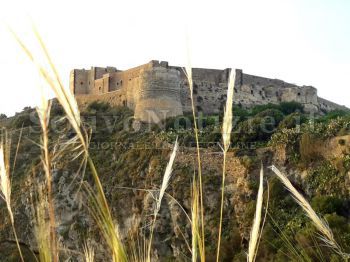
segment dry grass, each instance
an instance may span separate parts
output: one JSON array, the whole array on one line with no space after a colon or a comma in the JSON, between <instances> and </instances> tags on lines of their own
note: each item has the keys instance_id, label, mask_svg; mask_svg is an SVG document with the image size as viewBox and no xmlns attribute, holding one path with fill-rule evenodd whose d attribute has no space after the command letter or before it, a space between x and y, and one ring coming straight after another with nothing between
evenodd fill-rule
<instances>
[{"instance_id":1,"label":"dry grass","mask_svg":"<svg viewBox=\"0 0 350 262\"><path fill-rule=\"evenodd\" d=\"M199 197L198 182L196 181L196 177L194 176L192 184L192 197L191 218L191 229L192 241L191 246L192 262L197 262L199 258L200 261L205 261L204 254L204 252L202 248L202 243L200 231L200 218L199 201Z\"/></svg>"},{"instance_id":2,"label":"dry grass","mask_svg":"<svg viewBox=\"0 0 350 262\"><path fill-rule=\"evenodd\" d=\"M201 230L200 234L201 244L200 242L201 247L200 249L203 253L201 257L204 259L200 261L205 261L205 240L204 221L204 211L203 194L202 171L201 157L200 153L199 138L197 122L196 117L194 101L193 94L193 86L192 69L190 60L190 56L188 53L188 62L184 72L185 72L188 81L190 92L191 105L192 111L192 115L194 123L194 131L196 143L197 163L197 167L199 187L199 196L200 200L199 204L200 220L200 224Z\"/></svg>"},{"instance_id":3,"label":"dry grass","mask_svg":"<svg viewBox=\"0 0 350 262\"><path fill-rule=\"evenodd\" d=\"M162 184L159 193L158 197L156 200L156 205L153 214L153 221L151 227L150 238L148 242L147 261L148 262L152 261L151 260L151 250L153 238L154 230L156 222L157 217L161 207L162 200L165 194L165 192L169 184L170 179L171 177L173 164L175 159L178 148L178 143L176 139L176 141L173 150L166 168L163 178Z\"/></svg>"},{"instance_id":4,"label":"dry grass","mask_svg":"<svg viewBox=\"0 0 350 262\"><path fill-rule=\"evenodd\" d=\"M8 138L7 137L7 133L5 133L5 137L3 139L6 141L1 140L0 145L0 185L1 197L5 201L10 219L14 236L21 260L24 261L17 235L15 228L15 223L13 214L11 206L11 190L10 167L10 163L9 165L10 157L10 143Z\"/></svg>"},{"instance_id":5,"label":"dry grass","mask_svg":"<svg viewBox=\"0 0 350 262\"><path fill-rule=\"evenodd\" d=\"M233 114L232 110L233 106L234 86L235 82L235 70L231 68L230 75L228 81L228 85L226 105L225 110L222 129L223 151L223 161L222 178L221 193L220 216L218 236L217 251L216 261L218 262L220 258L221 235L222 231L223 208L224 202L225 181L226 171L226 160L227 152L230 146L231 140Z\"/></svg>"},{"instance_id":6,"label":"dry grass","mask_svg":"<svg viewBox=\"0 0 350 262\"><path fill-rule=\"evenodd\" d=\"M299 206L301 206L305 213L309 217L320 234L320 239L329 247L333 249L336 253L340 255L345 259L349 259L350 255L343 252L341 248L335 239L333 234L326 221L318 216L311 206L309 202L300 194L292 184L288 178L278 170L275 166L271 166L272 171L273 171L292 195L295 200Z\"/></svg>"},{"instance_id":7,"label":"dry grass","mask_svg":"<svg viewBox=\"0 0 350 262\"><path fill-rule=\"evenodd\" d=\"M46 47L35 27L34 32L49 66L49 70L41 65L22 41L13 33L14 37L32 62L36 65L42 77L53 91L64 110L67 118L76 133L75 137L63 147L78 143L76 150L81 150L78 156L83 155L83 162L89 166L94 182L94 186L84 182L84 188L89 201L89 210L95 221L111 252L111 260L115 262L134 261L144 261L151 262L151 255L154 231L158 214L170 180L178 146L176 141L164 174L162 184L154 208L149 239L135 242L131 246L130 257L128 255L118 229L118 225L113 219L99 176L89 152L89 133L84 128L80 118L80 114L74 95L62 83ZM39 261L58 261L59 253L55 232L56 227L52 191L52 180L51 167L53 157L49 150L49 138L48 133L49 127L50 103L44 98L42 104L37 109L42 129L42 164L46 177L45 188L39 189L38 198L35 208L35 235L40 253ZM188 216L191 225L192 243L188 245L191 253L193 262L206 260L205 246L203 188L202 179L201 157L199 143L199 138L193 94L192 68L189 62L185 72L189 85L192 110L194 122L194 131L196 142L198 173L194 175L192 186L191 213L191 220ZM222 129L223 153L220 216L216 257L216 261L220 261L220 253L224 200L227 153L230 147L233 114L232 110L234 94L235 71L231 70L228 83L227 98ZM337 253L346 259L350 256L344 253L335 240L332 232L325 221L318 216L305 199L293 186L287 178L273 165L272 169L294 197L297 202L303 209L321 234L321 239ZM255 261L264 223L262 219L263 197L263 168L260 170L260 180L255 215L251 232L247 258L249 262ZM23 260L14 225L14 219L11 207L11 188L9 160L8 152L2 142L0 146L0 184L2 196L6 203L20 255ZM91 245L85 244L83 248L85 261L94 261L95 253ZM48 214L49 220L45 219Z\"/></svg>"},{"instance_id":8,"label":"dry grass","mask_svg":"<svg viewBox=\"0 0 350 262\"><path fill-rule=\"evenodd\" d=\"M264 193L263 186L263 166L261 166L260 175L259 189L258 190L257 199L256 210L252 228L251 230L250 237L248 252L247 261L250 262L254 262L256 258L256 255L258 250L258 246L260 238L263 228L261 225L262 218L263 196L263 191Z\"/></svg>"},{"instance_id":9,"label":"dry grass","mask_svg":"<svg viewBox=\"0 0 350 262\"><path fill-rule=\"evenodd\" d=\"M46 70L44 66L42 66L19 37L11 30L12 34L28 57L36 66L39 72L48 85L54 92L58 100L62 106L70 123L74 129L80 141L80 145L89 165L96 187L96 193L89 186L88 194L93 205L91 210L95 219L100 228L103 235L112 252L112 257L113 261L126 261L127 258L124 247L120 238L118 230L114 223L97 171L88 151L88 140L87 132L83 129L77 103L73 94L63 86L57 71L44 43L41 38L36 29L34 27L34 31L46 59L50 66L50 70Z\"/></svg>"},{"instance_id":10,"label":"dry grass","mask_svg":"<svg viewBox=\"0 0 350 262\"><path fill-rule=\"evenodd\" d=\"M94 250L90 243L85 243L83 247L84 254L85 260L85 262L92 262L96 261L94 259L95 253L94 255Z\"/></svg>"},{"instance_id":11,"label":"dry grass","mask_svg":"<svg viewBox=\"0 0 350 262\"><path fill-rule=\"evenodd\" d=\"M52 261L57 262L59 258L58 257L58 249L56 235L55 208L54 209L52 186L52 179L51 162L51 158L49 150L49 123L50 117L51 103L44 97L42 97L42 101L41 105L37 108L37 112L39 117L40 123L42 130L42 139L41 143L42 155L41 160L44 170L46 178L47 191L48 209L50 224L50 246Z\"/></svg>"}]
</instances>

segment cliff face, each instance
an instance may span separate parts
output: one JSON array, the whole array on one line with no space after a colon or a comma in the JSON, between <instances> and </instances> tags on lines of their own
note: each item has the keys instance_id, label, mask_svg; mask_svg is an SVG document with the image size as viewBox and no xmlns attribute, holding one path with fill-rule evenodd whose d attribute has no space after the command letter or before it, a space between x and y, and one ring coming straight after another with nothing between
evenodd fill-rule
<instances>
[{"instance_id":1,"label":"cliff face","mask_svg":"<svg viewBox=\"0 0 350 262\"><path fill-rule=\"evenodd\" d=\"M135 118L147 122L158 122L170 116L175 116L192 111L188 83L183 67L169 66L167 62L152 61L147 64L123 71L110 67L104 69L94 67L90 70L73 70L70 78L71 90L77 97L81 105L85 104L94 100L106 101L114 105L124 105L135 111ZM234 103L244 108L250 108L257 105L295 101L303 104L307 112L324 113L332 110L345 108L317 96L317 89L310 86L298 86L276 79L272 79L246 74L240 70L236 70L236 75ZM219 70L215 69L193 68L193 86L196 103L196 110L205 114L216 114L222 111L226 101L226 94L229 69Z\"/></svg>"}]
</instances>

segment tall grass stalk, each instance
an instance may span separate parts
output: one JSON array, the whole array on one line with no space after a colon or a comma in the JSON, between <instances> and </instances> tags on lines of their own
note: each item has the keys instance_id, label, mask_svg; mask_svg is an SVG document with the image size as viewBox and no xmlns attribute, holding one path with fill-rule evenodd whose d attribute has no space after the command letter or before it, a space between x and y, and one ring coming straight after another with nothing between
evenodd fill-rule
<instances>
[{"instance_id":1,"label":"tall grass stalk","mask_svg":"<svg viewBox=\"0 0 350 262\"><path fill-rule=\"evenodd\" d=\"M200 208L201 232L201 249L203 250L203 254L204 260L201 261L205 261L205 242L204 221L204 214L203 195L202 174L200 150L199 141L198 129L195 110L193 94L193 84L192 69L189 57L189 53L188 55L188 63L186 67L185 68L185 74L188 80L189 87L190 91L190 95L192 111L193 118L194 124L194 129L196 144L197 159L198 169L199 194L200 201L199 210Z\"/></svg>"},{"instance_id":2,"label":"tall grass stalk","mask_svg":"<svg viewBox=\"0 0 350 262\"><path fill-rule=\"evenodd\" d=\"M59 254L58 253L58 249L56 235L56 227L54 205L52 187L52 179L51 162L51 158L49 150L49 138L48 140L50 114L51 104L45 97L42 98L41 106L37 107L37 112L39 117L40 123L42 130L42 140L41 142L42 156L41 160L43 165L46 178L47 192L48 205L48 209L50 225L50 245L51 249L52 261L57 262Z\"/></svg>"},{"instance_id":3,"label":"tall grass stalk","mask_svg":"<svg viewBox=\"0 0 350 262\"><path fill-rule=\"evenodd\" d=\"M263 166L261 166L259 187L257 197L257 201L255 215L250 235L250 239L249 244L247 261L250 262L254 262L256 258L256 255L258 250L258 246L260 238L262 231L263 228L261 226L262 215L263 197Z\"/></svg>"},{"instance_id":4,"label":"tall grass stalk","mask_svg":"<svg viewBox=\"0 0 350 262\"><path fill-rule=\"evenodd\" d=\"M202 242L200 232L200 217L199 202L199 198L198 181L197 183L195 175L193 180L192 187L192 197L191 218L191 227L192 241L191 245L192 245L191 249L192 257L192 262L197 262L199 257L200 262L201 261L205 261L203 248L202 247Z\"/></svg>"},{"instance_id":5,"label":"tall grass stalk","mask_svg":"<svg viewBox=\"0 0 350 262\"><path fill-rule=\"evenodd\" d=\"M129 260L131 262L146 262L147 260L147 247L148 247L147 243L147 239L144 235L142 236L139 235L138 231L133 230L134 231L129 233L130 237L129 238L129 249L130 253ZM137 227L133 227L137 230ZM135 237L134 237L136 234L136 240Z\"/></svg>"},{"instance_id":6,"label":"tall grass stalk","mask_svg":"<svg viewBox=\"0 0 350 262\"><path fill-rule=\"evenodd\" d=\"M45 57L50 66L51 71L46 70L44 66L42 66L19 37L10 29L15 39L31 61L35 64L42 77L54 92L59 102L62 106L70 123L75 131L80 141L81 146L91 171L91 173L95 183L97 192L94 193L88 192L94 200L95 205L93 210L97 213L93 214L94 218L103 219L96 221L103 229L103 234L112 252L113 261L126 261L126 255L124 247L113 220L99 177L98 173L88 151L88 137L81 123L80 114L76 100L70 90L64 87L61 81L53 62L45 45L37 30L34 27L34 32L43 51Z\"/></svg>"},{"instance_id":7,"label":"tall grass stalk","mask_svg":"<svg viewBox=\"0 0 350 262\"><path fill-rule=\"evenodd\" d=\"M336 241L332 232L328 225L327 221L319 217L311 206L309 202L300 194L292 184L288 178L283 174L273 165L270 168L277 176L292 195L295 200L299 206L301 206L305 213L310 218L314 225L321 235L320 239L335 252L341 256L345 259L349 259L350 255L343 252L339 245Z\"/></svg>"},{"instance_id":8,"label":"tall grass stalk","mask_svg":"<svg viewBox=\"0 0 350 262\"><path fill-rule=\"evenodd\" d=\"M175 159L178 148L178 143L176 139L175 144L173 150L166 168L163 178L162 184L157 198L153 216L153 221L151 227L150 238L148 244L147 258L147 262L151 262L151 250L153 238L153 235L157 217L161 207L162 200L165 194L165 192L169 184L170 179L171 177L173 164Z\"/></svg>"},{"instance_id":9,"label":"tall grass stalk","mask_svg":"<svg viewBox=\"0 0 350 262\"><path fill-rule=\"evenodd\" d=\"M5 134L5 143L1 140L0 147L0 184L1 196L4 200L6 204L13 232L18 250L20 257L22 262L24 261L17 235L15 228L14 216L12 211L11 204L11 183L10 176L9 153L10 147L7 138L7 134ZM6 153L4 149L4 148L6 145Z\"/></svg>"},{"instance_id":10,"label":"tall grass stalk","mask_svg":"<svg viewBox=\"0 0 350 262\"><path fill-rule=\"evenodd\" d=\"M216 261L219 261L220 255L221 236L222 228L223 213L224 201L225 179L226 173L226 159L228 150L230 146L232 126L233 115L232 111L233 103L234 88L235 80L235 70L231 69L229 78L228 83L227 97L225 110L224 114L222 130L223 150L223 163L222 176L221 195L220 216L218 236L217 250Z\"/></svg>"},{"instance_id":11,"label":"tall grass stalk","mask_svg":"<svg viewBox=\"0 0 350 262\"><path fill-rule=\"evenodd\" d=\"M85 243L83 247L85 262L92 262L96 261L94 259L95 253L94 255L94 250L91 244L89 243Z\"/></svg>"},{"instance_id":12,"label":"tall grass stalk","mask_svg":"<svg viewBox=\"0 0 350 262\"><path fill-rule=\"evenodd\" d=\"M50 223L46 219L48 207L48 201L47 196L45 192L45 186L39 183L38 189L37 187L35 201L36 202L32 201L32 205L34 209L35 218L34 231L34 236L35 236L39 253L39 262L51 262L53 258L52 254L51 243L51 227Z\"/></svg>"}]
</instances>

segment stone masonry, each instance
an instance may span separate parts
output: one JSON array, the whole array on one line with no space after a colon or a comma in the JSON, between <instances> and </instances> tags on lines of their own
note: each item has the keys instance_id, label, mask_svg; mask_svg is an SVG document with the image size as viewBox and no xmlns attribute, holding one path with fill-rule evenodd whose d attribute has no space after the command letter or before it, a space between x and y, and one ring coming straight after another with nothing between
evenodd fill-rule
<instances>
[{"instance_id":1,"label":"stone masonry","mask_svg":"<svg viewBox=\"0 0 350 262\"><path fill-rule=\"evenodd\" d=\"M169 66L167 62L161 62L153 60L149 63L123 71L112 67L93 67L89 70L81 69L72 70L70 76L70 88L75 95L79 104L83 106L93 101L103 101L115 105L126 106L133 110L135 119L146 122L158 122L168 117L176 116L192 112L188 81L182 67ZM317 96L317 89L311 86L299 86L276 79L272 79L246 74L236 68L236 78L234 94L234 104L247 108L257 105L294 101L301 103L307 112L322 113L337 109L344 109L345 107L336 104ZM215 69L193 68L193 93L195 101L196 110L205 114L216 114L222 112L225 103L230 69L219 70Z\"/></svg>"}]
</instances>

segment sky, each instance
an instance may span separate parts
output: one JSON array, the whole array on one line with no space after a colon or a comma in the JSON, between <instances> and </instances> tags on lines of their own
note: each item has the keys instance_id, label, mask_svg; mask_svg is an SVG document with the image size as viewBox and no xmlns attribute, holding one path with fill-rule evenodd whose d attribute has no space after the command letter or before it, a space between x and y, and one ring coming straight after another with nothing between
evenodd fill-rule
<instances>
[{"instance_id":1,"label":"sky","mask_svg":"<svg viewBox=\"0 0 350 262\"><path fill-rule=\"evenodd\" d=\"M114 66L122 70L155 60L168 61L170 65L185 65L187 61L187 49L190 51L192 67L223 68L239 68L250 74L279 79L300 85L311 85L317 88L319 96L340 104L350 107L349 93L350 59L350 0L217 0L213 1L179 0L175 1L161 0L129 0L125 1L113 0L62 0L58 1L46 0L0 0L0 112L9 116L20 111L26 106L35 106L40 98L42 82L35 67L23 53L8 30L8 24L40 58L41 54L32 30L32 24L35 24L44 40L64 83L69 86L69 71L74 68L89 68L93 66Z\"/></svg>"}]
</instances>

